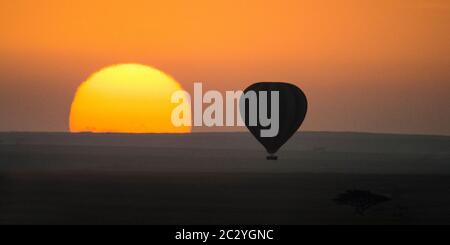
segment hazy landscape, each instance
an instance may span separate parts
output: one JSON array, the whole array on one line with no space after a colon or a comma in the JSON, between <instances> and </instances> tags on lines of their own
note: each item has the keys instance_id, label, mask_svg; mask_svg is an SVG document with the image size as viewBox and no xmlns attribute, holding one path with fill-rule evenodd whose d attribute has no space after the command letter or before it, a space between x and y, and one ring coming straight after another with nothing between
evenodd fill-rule
<instances>
[{"instance_id":1,"label":"hazy landscape","mask_svg":"<svg viewBox=\"0 0 450 245\"><path fill-rule=\"evenodd\" d=\"M0 133L0 224L425 224L450 224L450 137L352 133L305 132L296 134L278 153L279 161L267 161L264 149L249 133L215 133L130 135L126 134L13 133ZM367 190L387 197L391 200L372 206L361 216L350 206L338 205L332 200L339 194L353 189Z\"/></svg>"}]
</instances>

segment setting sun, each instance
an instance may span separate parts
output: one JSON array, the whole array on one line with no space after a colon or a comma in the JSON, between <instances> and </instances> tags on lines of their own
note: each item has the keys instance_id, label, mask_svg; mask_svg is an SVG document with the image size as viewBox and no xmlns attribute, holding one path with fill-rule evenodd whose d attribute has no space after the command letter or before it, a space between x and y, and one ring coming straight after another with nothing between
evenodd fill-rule
<instances>
[{"instance_id":1,"label":"setting sun","mask_svg":"<svg viewBox=\"0 0 450 245\"><path fill-rule=\"evenodd\" d=\"M178 127L173 126L171 119L171 113L176 104L172 104L170 100L173 92L182 89L181 85L170 76L154 68L137 64L122 64L112 66L102 69L91 76L79 86L72 103L70 115L70 132L106 132L129 133L181 133L190 132L191 128L186 126Z\"/></svg>"}]
</instances>

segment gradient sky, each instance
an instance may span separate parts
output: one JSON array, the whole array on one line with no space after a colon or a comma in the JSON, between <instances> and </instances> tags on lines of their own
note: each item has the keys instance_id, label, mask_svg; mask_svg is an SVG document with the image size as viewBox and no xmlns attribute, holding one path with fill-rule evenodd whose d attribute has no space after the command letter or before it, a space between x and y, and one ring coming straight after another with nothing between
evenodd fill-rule
<instances>
[{"instance_id":1,"label":"gradient sky","mask_svg":"<svg viewBox=\"0 0 450 245\"><path fill-rule=\"evenodd\" d=\"M249 84L259 81L287 81L299 85L308 96L310 105L303 129L323 131L354 131L450 135L450 0L304 1L110 1L65 1L18 0L0 2L0 131L67 131L70 106L77 86L97 69L113 64L134 62L156 67L171 75L186 89L191 91L193 82L202 81L206 89L229 90L243 89Z\"/></svg>"}]
</instances>

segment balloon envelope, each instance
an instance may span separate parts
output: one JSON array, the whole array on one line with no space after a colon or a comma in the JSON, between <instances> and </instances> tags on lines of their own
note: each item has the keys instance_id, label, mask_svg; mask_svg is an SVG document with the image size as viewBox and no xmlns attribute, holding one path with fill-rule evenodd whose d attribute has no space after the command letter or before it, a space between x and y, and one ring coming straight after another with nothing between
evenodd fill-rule
<instances>
[{"instance_id":1,"label":"balloon envelope","mask_svg":"<svg viewBox=\"0 0 450 245\"><path fill-rule=\"evenodd\" d=\"M279 91L279 130L277 135L273 137L261 137L261 129L266 129L270 128L270 125L266 127L262 126L259 119L260 108L260 104L256 102L257 112L257 125L255 126L250 125L249 114L249 110L251 110L249 101L242 96L240 100L241 116L247 128L265 148L269 154L273 154L277 152L283 144L287 142L292 135L298 130L305 118L307 110L307 100L305 95L301 89L294 85L288 83L278 82L260 82L252 85L245 89L244 92L254 91L259 102L261 96L260 92L267 91L267 110L270 118L271 114L270 110L271 106L270 100L272 91ZM244 112L243 108L245 108L245 114Z\"/></svg>"}]
</instances>

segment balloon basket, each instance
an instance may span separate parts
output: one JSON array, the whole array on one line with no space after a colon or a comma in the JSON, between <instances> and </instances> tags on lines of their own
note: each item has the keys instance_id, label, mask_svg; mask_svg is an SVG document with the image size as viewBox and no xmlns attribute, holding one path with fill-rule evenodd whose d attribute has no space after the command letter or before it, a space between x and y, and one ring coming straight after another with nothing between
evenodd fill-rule
<instances>
[{"instance_id":1,"label":"balloon basket","mask_svg":"<svg viewBox=\"0 0 450 245\"><path fill-rule=\"evenodd\" d=\"M270 155L265 158L268 160L278 160L278 156L274 155Z\"/></svg>"}]
</instances>

